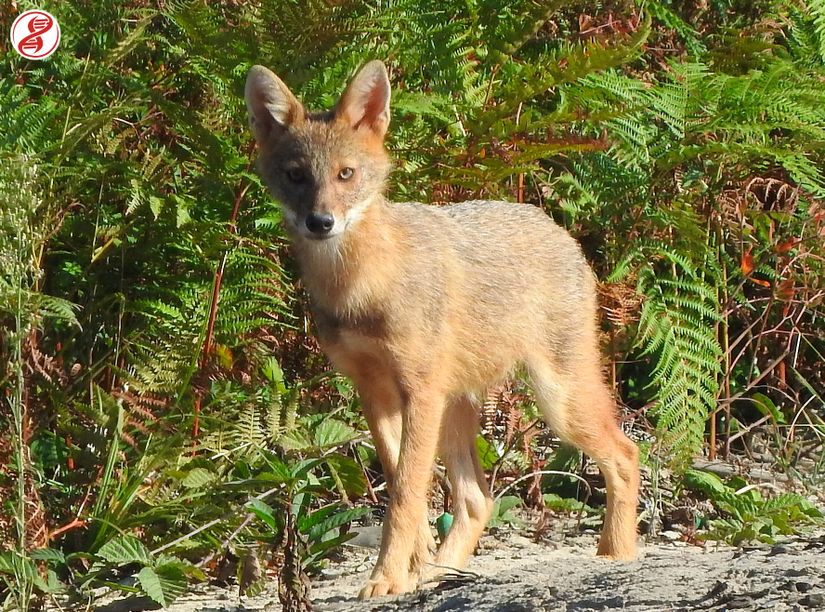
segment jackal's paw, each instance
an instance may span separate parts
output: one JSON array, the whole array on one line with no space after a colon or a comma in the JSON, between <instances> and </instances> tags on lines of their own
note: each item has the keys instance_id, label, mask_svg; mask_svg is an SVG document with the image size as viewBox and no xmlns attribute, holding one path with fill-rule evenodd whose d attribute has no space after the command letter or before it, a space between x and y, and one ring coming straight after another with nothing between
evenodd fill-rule
<instances>
[{"instance_id":1,"label":"jackal's paw","mask_svg":"<svg viewBox=\"0 0 825 612\"><path fill-rule=\"evenodd\" d=\"M597 553L598 556L602 556L614 561L632 561L636 559L637 555L636 541L635 536L622 539L612 539L603 535L599 542Z\"/></svg>"},{"instance_id":2,"label":"jackal's paw","mask_svg":"<svg viewBox=\"0 0 825 612\"><path fill-rule=\"evenodd\" d=\"M396 595L414 590L416 586L416 581L411 579L410 575L398 576L393 576L382 573L372 577L362 589L359 594L359 599L365 599L373 597L380 597L386 595Z\"/></svg>"}]
</instances>

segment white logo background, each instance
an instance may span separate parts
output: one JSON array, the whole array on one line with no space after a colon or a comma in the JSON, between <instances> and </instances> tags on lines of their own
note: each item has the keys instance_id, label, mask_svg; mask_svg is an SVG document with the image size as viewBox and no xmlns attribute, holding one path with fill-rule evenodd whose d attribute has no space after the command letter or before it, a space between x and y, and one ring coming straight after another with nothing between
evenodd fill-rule
<instances>
[{"instance_id":1,"label":"white logo background","mask_svg":"<svg viewBox=\"0 0 825 612\"><path fill-rule=\"evenodd\" d=\"M28 59L41 60L48 58L58 47L60 40L60 30L58 22L50 13L40 10L29 10L18 16L12 25L10 38L14 49L22 56Z\"/></svg>"}]
</instances>

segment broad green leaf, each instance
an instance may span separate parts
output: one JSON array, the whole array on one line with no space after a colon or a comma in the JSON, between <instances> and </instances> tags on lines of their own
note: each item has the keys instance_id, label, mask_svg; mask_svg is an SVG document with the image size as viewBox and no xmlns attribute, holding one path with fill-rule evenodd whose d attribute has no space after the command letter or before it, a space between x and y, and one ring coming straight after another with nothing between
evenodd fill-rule
<instances>
[{"instance_id":1,"label":"broad green leaf","mask_svg":"<svg viewBox=\"0 0 825 612\"><path fill-rule=\"evenodd\" d=\"M162 555L156 559L155 568L166 567L176 567L188 577L200 581L206 581L206 574L198 567L191 562L171 555Z\"/></svg>"},{"instance_id":2,"label":"broad green leaf","mask_svg":"<svg viewBox=\"0 0 825 612\"><path fill-rule=\"evenodd\" d=\"M15 569L15 561L16 553L12 551L4 551L0 553L0 573L13 574Z\"/></svg>"},{"instance_id":3,"label":"broad green leaf","mask_svg":"<svg viewBox=\"0 0 825 612\"><path fill-rule=\"evenodd\" d=\"M338 488L343 495L363 495L366 490L366 479L362 467L354 459L345 455L335 454L327 457L326 463Z\"/></svg>"},{"instance_id":4,"label":"broad green leaf","mask_svg":"<svg viewBox=\"0 0 825 612\"><path fill-rule=\"evenodd\" d=\"M313 449L314 445L309 433L299 428L295 428L281 436L278 440L278 444L287 451L296 451Z\"/></svg>"},{"instance_id":5,"label":"broad green leaf","mask_svg":"<svg viewBox=\"0 0 825 612\"><path fill-rule=\"evenodd\" d=\"M496 449L484 436L478 435L476 438L476 446L478 453L479 459L484 470L491 470L499 460L500 457Z\"/></svg>"},{"instance_id":6,"label":"broad green leaf","mask_svg":"<svg viewBox=\"0 0 825 612\"><path fill-rule=\"evenodd\" d=\"M546 507L556 511L567 512L578 512L582 511L590 513L591 512L596 512L594 509L582 502L573 498L564 498L554 493L547 493L542 497Z\"/></svg>"},{"instance_id":7,"label":"broad green leaf","mask_svg":"<svg viewBox=\"0 0 825 612\"><path fill-rule=\"evenodd\" d=\"M214 481L218 477L215 473L205 468L197 467L189 471L186 476L182 481L182 486L189 488L200 488Z\"/></svg>"},{"instance_id":8,"label":"broad green leaf","mask_svg":"<svg viewBox=\"0 0 825 612\"><path fill-rule=\"evenodd\" d=\"M162 606L167 607L178 597L185 592L187 584L186 576L179 568L173 565L163 565L155 568L145 567L138 573L138 580L143 591L152 599Z\"/></svg>"},{"instance_id":9,"label":"broad green leaf","mask_svg":"<svg viewBox=\"0 0 825 612\"><path fill-rule=\"evenodd\" d=\"M272 529L276 533L280 532L281 528L281 521L276 518L275 510L264 501L257 499L253 499L246 503L246 508L254 514Z\"/></svg>"},{"instance_id":10,"label":"broad green leaf","mask_svg":"<svg viewBox=\"0 0 825 612\"><path fill-rule=\"evenodd\" d=\"M686 471L684 477L686 485L692 489L701 491L709 495L716 493L723 493L730 490L719 477L711 473L692 469Z\"/></svg>"},{"instance_id":11,"label":"broad green leaf","mask_svg":"<svg viewBox=\"0 0 825 612\"><path fill-rule=\"evenodd\" d=\"M148 196L149 207L155 221L159 218L161 212L164 205L164 203L161 199L153 195Z\"/></svg>"},{"instance_id":12,"label":"broad green leaf","mask_svg":"<svg viewBox=\"0 0 825 612\"><path fill-rule=\"evenodd\" d=\"M313 433L313 439L316 446L320 449L341 445L350 442L358 437L358 432L354 429L342 421L330 418L321 422L316 428Z\"/></svg>"},{"instance_id":13,"label":"broad green leaf","mask_svg":"<svg viewBox=\"0 0 825 612\"><path fill-rule=\"evenodd\" d=\"M308 537L311 542L321 540L325 534L330 532L350 523L355 520L371 513L371 508L360 507L362 508L355 508L345 509L330 516L324 518L317 521L313 520L313 514L310 515L308 523Z\"/></svg>"},{"instance_id":14,"label":"broad green leaf","mask_svg":"<svg viewBox=\"0 0 825 612\"><path fill-rule=\"evenodd\" d=\"M505 496L494 501L494 507L487 525L492 526L497 526L503 523L513 524L518 522L517 517L512 514L511 510L523 503L520 497L516 496Z\"/></svg>"},{"instance_id":15,"label":"broad green leaf","mask_svg":"<svg viewBox=\"0 0 825 612\"><path fill-rule=\"evenodd\" d=\"M112 564L123 565L130 563L139 563L145 565L149 565L153 562L151 554L145 546L138 540L131 536L119 536L107 542L98 550L97 555L107 562Z\"/></svg>"},{"instance_id":16,"label":"broad green leaf","mask_svg":"<svg viewBox=\"0 0 825 612\"><path fill-rule=\"evenodd\" d=\"M63 564L66 562L66 558L63 552L59 550L50 548L36 549L30 553L31 558L37 560L50 562L59 564Z\"/></svg>"}]
</instances>

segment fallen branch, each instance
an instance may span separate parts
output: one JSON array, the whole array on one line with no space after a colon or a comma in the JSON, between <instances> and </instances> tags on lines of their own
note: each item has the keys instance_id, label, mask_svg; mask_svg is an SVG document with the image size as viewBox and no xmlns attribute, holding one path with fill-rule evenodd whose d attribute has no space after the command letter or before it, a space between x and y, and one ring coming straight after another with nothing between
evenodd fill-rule
<instances>
[{"instance_id":1,"label":"fallen branch","mask_svg":"<svg viewBox=\"0 0 825 612\"><path fill-rule=\"evenodd\" d=\"M711 461L700 459L693 460L692 468L712 473L724 478L728 478L734 476L740 476L750 480L762 482L778 482L789 484L793 482L792 478L784 474L778 473L762 468L744 468L726 462L718 461Z\"/></svg>"}]
</instances>

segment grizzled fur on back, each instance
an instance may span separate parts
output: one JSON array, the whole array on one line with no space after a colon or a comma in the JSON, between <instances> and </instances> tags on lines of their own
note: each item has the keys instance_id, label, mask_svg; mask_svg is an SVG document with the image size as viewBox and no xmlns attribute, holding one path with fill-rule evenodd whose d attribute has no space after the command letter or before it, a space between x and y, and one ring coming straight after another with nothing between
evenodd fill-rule
<instances>
[{"instance_id":1,"label":"grizzled fur on back","mask_svg":"<svg viewBox=\"0 0 825 612\"><path fill-rule=\"evenodd\" d=\"M338 323L338 328L351 316L376 319L375 310L394 327L414 324L420 334L430 340L417 358L434 361L442 350L449 350L450 392L460 394L469 390L482 394L489 385L507 375L533 347L539 336L552 350L552 358L558 367L569 370L575 366L575 342L595 333L595 282L577 243L565 231L549 221L542 211L530 205L515 206L504 202L474 201L437 207L411 203L377 204L388 224L397 229L392 243L396 256L384 264L392 281L381 289L380 303L345 302L349 311ZM337 251L329 254L334 263L352 262L359 250L344 237ZM377 235L371 243L373 258L381 253L381 240Z\"/></svg>"},{"instance_id":2,"label":"grizzled fur on back","mask_svg":"<svg viewBox=\"0 0 825 612\"><path fill-rule=\"evenodd\" d=\"M598 553L617 559L631 559L635 553L635 524L638 483L637 449L616 424L614 403L601 369L597 331L595 279L576 241L535 206L491 201L473 201L439 207L386 201L383 191L390 164L382 142L389 124L390 85L384 64L370 61L356 74L332 112L309 114L281 80L263 66L251 69L245 90L251 125L260 149L257 169L282 206L284 222L307 289L321 345L335 367L355 382L391 493L379 560L361 597L404 592L450 568L461 568L470 556L489 516L493 502L477 455L478 407L488 387L522 365L526 367L543 417L561 438L590 454L605 475L609 499ZM452 488L454 523L437 553L427 517L426 497L436 454L443 460Z\"/></svg>"}]
</instances>

